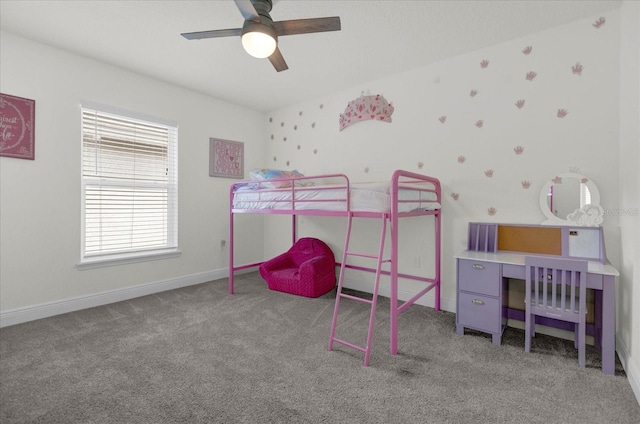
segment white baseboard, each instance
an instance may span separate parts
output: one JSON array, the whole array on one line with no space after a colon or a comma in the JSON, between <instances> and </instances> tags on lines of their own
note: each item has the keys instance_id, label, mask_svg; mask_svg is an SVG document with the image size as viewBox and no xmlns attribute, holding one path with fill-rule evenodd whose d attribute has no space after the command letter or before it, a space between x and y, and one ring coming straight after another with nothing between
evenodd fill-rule
<instances>
[{"instance_id":1,"label":"white baseboard","mask_svg":"<svg viewBox=\"0 0 640 424\"><path fill-rule=\"evenodd\" d=\"M0 328L71 312L91 308L170 290L229 277L227 268L200 273L183 276L177 278L150 283L58 301L0 312ZM370 283L355 281L349 281L345 280L344 287L371 293L371 287ZM415 303L434 308L434 297L432 293L428 293ZM455 301L445 300L440 303L443 310L455 312ZM416 293L399 290L398 295L399 299L404 301L412 297ZM379 295L389 297L389 289L382 287ZM236 271L236 275L255 271L253 268L240 271Z\"/></svg>"},{"instance_id":2,"label":"white baseboard","mask_svg":"<svg viewBox=\"0 0 640 424\"><path fill-rule=\"evenodd\" d=\"M187 275L172 279L155 282L74 298L5 311L0 312L0 328L71 312L127 300L156 293L229 277L227 268L195 274ZM236 272L236 275L254 271L251 269Z\"/></svg>"},{"instance_id":3,"label":"white baseboard","mask_svg":"<svg viewBox=\"0 0 640 424\"><path fill-rule=\"evenodd\" d=\"M616 337L616 352L622 364L632 389L639 404L640 404L640 369L636 366L636 362L628 354L629 351L627 346L624 342L621 337Z\"/></svg>"}]
</instances>

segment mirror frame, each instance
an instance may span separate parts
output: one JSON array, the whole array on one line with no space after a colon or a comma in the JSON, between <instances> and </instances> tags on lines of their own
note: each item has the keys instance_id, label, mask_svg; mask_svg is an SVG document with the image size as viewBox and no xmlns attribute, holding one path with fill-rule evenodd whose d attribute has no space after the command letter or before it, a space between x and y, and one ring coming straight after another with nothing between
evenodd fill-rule
<instances>
[{"instance_id":1,"label":"mirror frame","mask_svg":"<svg viewBox=\"0 0 640 424\"><path fill-rule=\"evenodd\" d=\"M600 196L598 188L592 180L581 174L570 172L557 175L551 180L544 183L541 189L539 197L539 202L540 208L547 220L542 222L542 225L560 225L571 226L580 225L575 222L557 217L550 209L547 202L548 193L551 187L554 183L553 180L559 177L563 179L568 178L575 178L581 181L586 180L586 184L591 196L591 204L599 208L600 206Z\"/></svg>"}]
</instances>

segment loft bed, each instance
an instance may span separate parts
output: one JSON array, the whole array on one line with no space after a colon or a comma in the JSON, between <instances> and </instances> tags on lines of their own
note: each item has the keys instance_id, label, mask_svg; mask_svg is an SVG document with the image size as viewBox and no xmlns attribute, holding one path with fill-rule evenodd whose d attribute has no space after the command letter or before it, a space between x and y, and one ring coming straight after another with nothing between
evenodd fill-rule
<instances>
[{"instance_id":1,"label":"loft bed","mask_svg":"<svg viewBox=\"0 0 640 424\"><path fill-rule=\"evenodd\" d=\"M286 178L256 179L235 182L230 186L229 239L229 293L234 294L234 276L237 271L257 267L263 263L235 264L234 216L238 214L267 214L288 215L292 217L292 245L297 239L297 216L326 216L343 217L347 219L347 228L342 258L338 283L338 290L329 346L330 351L334 341L365 352L365 365L368 364L379 278L381 274L390 276L390 351L392 355L397 354L397 322L399 314L427 293L433 290L435 294L434 308L440 311L441 235L441 186L439 180L433 177L402 170L396 170L389 181L377 183L352 183L345 174L332 174L312 176L304 176L298 173L288 174ZM352 269L375 273L376 277L373 300L360 300L372 304L372 309L366 349L334 337L340 297L354 298L341 292L345 269ZM434 269L432 275L424 276L402 273L398 271L399 223L403 218L425 216L434 228ZM372 218L380 220L382 228L378 255L361 254L349 251L349 242L351 234L351 226L353 218ZM425 287L411 298L398 305L398 278L408 279L426 283ZM376 264L375 269L347 263L349 255L372 258ZM390 259L383 259L387 223L390 223ZM382 270L382 263L389 263L389 271Z\"/></svg>"}]
</instances>

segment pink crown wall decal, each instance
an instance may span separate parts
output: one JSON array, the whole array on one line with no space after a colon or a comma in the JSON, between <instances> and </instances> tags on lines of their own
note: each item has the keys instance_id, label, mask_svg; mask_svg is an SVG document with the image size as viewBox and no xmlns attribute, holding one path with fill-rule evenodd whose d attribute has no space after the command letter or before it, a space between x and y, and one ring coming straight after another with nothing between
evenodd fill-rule
<instances>
[{"instance_id":1,"label":"pink crown wall decal","mask_svg":"<svg viewBox=\"0 0 640 424\"><path fill-rule=\"evenodd\" d=\"M362 95L358 98L349 102L343 114L340 114L340 118L339 123L341 131L354 123L366 120L373 120L385 122L392 122L391 116L394 111L393 105L386 100L383 96L378 94L374 96L370 95L366 96Z\"/></svg>"}]
</instances>

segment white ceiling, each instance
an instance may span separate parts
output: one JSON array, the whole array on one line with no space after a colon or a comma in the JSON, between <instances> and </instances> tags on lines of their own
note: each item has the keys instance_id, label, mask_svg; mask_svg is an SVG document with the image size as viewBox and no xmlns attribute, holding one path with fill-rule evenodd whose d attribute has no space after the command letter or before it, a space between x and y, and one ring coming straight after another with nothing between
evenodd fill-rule
<instances>
[{"instance_id":1,"label":"white ceiling","mask_svg":"<svg viewBox=\"0 0 640 424\"><path fill-rule=\"evenodd\" d=\"M115 65L256 110L266 112L442 60L621 7L622 2L615 0L450 0L446 1L308 0L275 0L271 14L274 21L331 16L341 16L342 31L280 37L279 47L290 69L277 74L267 59L256 59L243 52L239 37L189 41L179 35L183 32L242 27L243 19L232 0L156 1L0 0L0 28L5 31Z\"/></svg>"}]
</instances>

